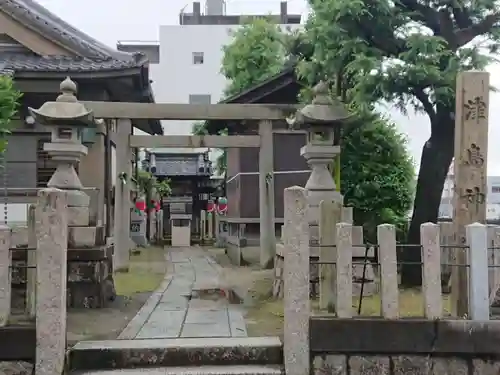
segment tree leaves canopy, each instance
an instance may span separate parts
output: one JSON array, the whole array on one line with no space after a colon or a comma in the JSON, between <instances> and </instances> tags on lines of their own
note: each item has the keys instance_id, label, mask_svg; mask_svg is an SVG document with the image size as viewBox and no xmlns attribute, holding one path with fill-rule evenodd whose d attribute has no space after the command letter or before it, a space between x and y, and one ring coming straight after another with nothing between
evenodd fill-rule
<instances>
[{"instance_id":1,"label":"tree leaves canopy","mask_svg":"<svg viewBox=\"0 0 500 375\"><path fill-rule=\"evenodd\" d=\"M342 142L341 172L342 176L341 190L345 197L345 204L354 206L354 218L357 223L365 224L368 232L372 232L377 224L383 222L397 223L405 219L412 202L414 183L414 170L412 161L407 152L405 139L397 132L394 126L371 112L354 105L350 108L358 114L348 127L349 131L345 132ZM282 32L278 26L266 20L260 19L245 23L234 35L233 41L223 49L225 54L221 71L230 81L227 92L232 94L245 90L280 72L288 61L294 61L298 58L305 60L315 56L308 39L313 40L315 36L302 33L289 34ZM328 69L321 65L311 65L319 71L310 81L311 87L321 78L327 77L329 81L336 77L335 71ZM306 68L303 62L298 68Z\"/></svg>"},{"instance_id":2,"label":"tree leaves canopy","mask_svg":"<svg viewBox=\"0 0 500 375\"><path fill-rule=\"evenodd\" d=\"M341 157L341 191L344 196L345 204L354 207L354 217L356 224L364 226L368 239L373 241L376 237L375 228L379 223L391 223L401 226L407 224L407 214L413 202L415 179L413 162L407 150L405 137L397 131L395 125L381 118L376 114L358 111L343 135Z\"/></svg>"},{"instance_id":3,"label":"tree leaves canopy","mask_svg":"<svg viewBox=\"0 0 500 375\"><path fill-rule=\"evenodd\" d=\"M299 74L310 83L319 77L332 77L341 72L344 80L349 80L347 97L359 105L369 105L381 100L386 100L405 112L409 104L417 111L425 112L433 123L436 119L437 105L453 111L456 75L459 70L482 69L495 58L490 54L498 52L500 35L496 24L500 18L498 11L500 2L496 0L464 1L432 0L351 0L347 1L333 0L310 0L311 14L307 21L301 43L309 45L309 53L302 57L299 66Z\"/></svg>"},{"instance_id":4,"label":"tree leaves canopy","mask_svg":"<svg viewBox=\"0 0 500 375\"><path fill-rule=\"evenodd\" d=\"M407 238L409 243L418 243L420 239L420 225L424 222L437 221L441 195L444 183L454 153L455 84L458 72L468 70L484 70L488 63L494 61L500 45L500 0L493 0L309 0L311 12L301 39L294 45L300 53L299 73L302 79L310 83L320 78L336 76L348 101L362 108L371 108L374 103L384 100L397 107L404 113L410 108L428 115L431 125L431 134L423 149L415 197L413 215ZM421 274L420 266L403 266L402 282L407 285L420 285ZM403 255L403 261L418 262L421 254L409 249Z\"/></svg>"},{"instance_id":5,"label":"tree leaves canopy","mask_svg":"<svg viewBox=\"0 0 500 375\"><path fill-rule=\"evenodd\" d=\"M274 24L265 18L261 19L249 19L244 21L243 25L233 32L233 39L231 43L223 47L224 56L222 62L221 73L230 81L225 91L226 98L227 97L237 94L270 77L280 72L283 67L287 54L285 47L285 39L279 25Z\"/></svg>"}]
</instances>

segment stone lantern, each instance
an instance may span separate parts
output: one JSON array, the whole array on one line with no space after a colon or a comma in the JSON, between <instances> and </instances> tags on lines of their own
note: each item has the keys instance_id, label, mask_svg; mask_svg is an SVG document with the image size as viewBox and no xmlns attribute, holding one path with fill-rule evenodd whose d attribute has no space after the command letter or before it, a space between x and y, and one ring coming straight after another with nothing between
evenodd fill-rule
<instances>
[{"instance_id":1,"label":"stone lantern","mask_svg":"<svg viewBox=\"0 0 500 375\"><path fill-rule=\"evenodd\" d=\"M55 101L45 103L38 109L28 108L36 122L46 126L51 133L51 141L44 144L44 149L57 164L56 170L48 183L48 187L64 190L67 197L68 213L67 217L68 233L68 250L71 250L72 257L67 262L69 306L78 308L103 307L107 301L114 298L114 290L113 281L109 271L113 269L111 256L113 249L106 242L104 227L97 224L98 201L94 198L92 205L90 196L85 192L74 166L79 163L81 158L87 154L87 147L82 144L84 130L97 125L104 125L99 121L95 120L92 112L76 99L77 86L70 78L66 78L60 85L61 93ZM86 259L83 263L77 259Z\"/></svg>"},{"instance_id":2,"label":"stone lantern","mask_svg":"<svg viewBox=\"0 0 500 375\"><path fill-rule=\"evenodd\" d=\"M314 96L312 102L297 112L293 127L307 131L307 144L301 148L301 154L306 160L311 169L311 174L305 186L308 191L308 203L310 208L311 244L317 244L318 238L319 205L322 200L335 201L343 203L343 197L337 189L331 173L328 168L336 155L340 154L340 132L341 128L350 115L342 103L331 97L326 83L321 82L313 88Z\"/></svg>"},{"instance_id":3,"label":"stone lantern","mask_svg":"<svg viewBox=\"0 0 500 375\"><path fill-rule=\"evenodd\" d=\"M87 155L87 147L82 144L82 138L83 130L89 126L95 126L93 113L86 108L83 104L79 103L76 97L77 88L75 83L68 77L61 83L60 88L61 94L57 97L56 101L44 103L39 109L28 108L35 121L48 127L51 132L51 143L44 143L44 151L47 151L52 160L57 161L57 168L47 185L47 186L64 190L68 190L69 206L73 198L81 197L85 200L89 200L85 193L81 191L83 187L74 167L80 161L81 157Z\"/></svg>"}]
</instances>

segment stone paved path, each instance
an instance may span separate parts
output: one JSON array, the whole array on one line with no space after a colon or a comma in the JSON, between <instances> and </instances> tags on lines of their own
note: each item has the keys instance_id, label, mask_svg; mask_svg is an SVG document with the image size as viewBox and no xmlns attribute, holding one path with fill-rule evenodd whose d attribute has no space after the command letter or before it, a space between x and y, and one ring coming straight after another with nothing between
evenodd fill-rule
<instances>
[{"instance_id":1,"label":"stone paved path","mask_svg":"<svg viewBox=\"0 0 500 375\"><path fill-rule=\"evenodd\" d=\"M140 311L130 322L118 338L123 339L147 339L189 337L243 337L247 336L245 321L239 306L231 304L221 291L225 292L220 279L220 266L200 247L193 246L188 248L166 248L166 254L168 265L166 277L158 289L154 292Z\"/></svg>"}]
</instances>

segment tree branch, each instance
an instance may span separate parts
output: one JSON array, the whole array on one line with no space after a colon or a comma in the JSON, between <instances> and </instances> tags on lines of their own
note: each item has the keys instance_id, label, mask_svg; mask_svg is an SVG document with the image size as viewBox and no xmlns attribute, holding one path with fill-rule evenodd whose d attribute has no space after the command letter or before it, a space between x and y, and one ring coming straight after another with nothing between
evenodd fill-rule
<instances>
[{"instance_id":1,"label":"tree branch","mask_svg":"<svg viewBox=\"0 0 500 375\"><path fill-rule=\"evenodd\" d=\"M498 13L494 13L487 16L480 22L472 25L464 29L459 30L455 34L457 48L461 47L468 43L478 36L486 33L491 30L495 23L497 23L500 19L500 12Z\"/></svg>"},{"instance_id":2,"label":"tree branch","mask_svg":"<svg viewBox=\"0 0 500 375\"><path fill-rule=\"evenodd\" d=\"M395 5L403 8L407 11L413 12L413 17L409 17L416 21L420 22L433 31L435 35L438 35L440 31L439 19L438 12L430 7L417 2L416 0L399 0Z\"/></svg>"},{"instance_id":3,"label":"tree branch","mask_svg":"<svg viewBox=\"0 0 500 375\"><path fill-rule=\"evenodd\" d=\"M391 38L383 36L379 36L371 30L367 29L366 25L360 22L356 24L362 33L365 40L376 48L384 52L387 56L397 58L404 51L405 41L397 37L392 33Z\"/></svg>"},{"instance_id":4,"label":"tree branch","mask_svg":"<svg viewBox=\"0 0 500 375\"><path fill-rule=\"evenodd\" d=\"M436 118L436 111L434 107L429 99L429 96L422 90L424 89L420 87L416 87L410 90L411 95L412 94L420 101L432 124L435 122Z\"/></svg>"},{"instance_id":5,"label":"tree branch","mask_svg":"<svg viewBox=\"0 0 500 375\"><path fill-rule=\"evenodd\" d=\"M473 24L470 14L463 6L461 7L451 6L453 16L457 25L460 29L465 29L469 27Z\"/></svg>"}]
</instances>

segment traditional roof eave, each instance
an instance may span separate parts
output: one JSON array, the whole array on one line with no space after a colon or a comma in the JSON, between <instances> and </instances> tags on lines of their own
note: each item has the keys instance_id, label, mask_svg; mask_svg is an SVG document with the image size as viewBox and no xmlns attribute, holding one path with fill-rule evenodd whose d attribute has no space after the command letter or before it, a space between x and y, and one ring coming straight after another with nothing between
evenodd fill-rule
<instances>
[{"instance_id":1,"label":"traditional roof eave","mask_svg":"<svg viewBox=\"0 0 500 375\"><path fill-rule=\"evenodd\" d=\"M147 66L119 70L97 71L51 71L53 72L41 71L9 71L14 79L29 79L64 80L68 75L75 80L94 80L98 79L104 81L110 79L129 78L134 85L132 90L135 94L134 101L149 103L155 103L154 98L148 77ZM156 120L141 121L137 127L150 134L154 134L163 135L163 130L160 121ZM0 64L0 71L4 74L7 70L3 70Z\"/></svg>"},{"instance_id":2,"label":"traditional roof eave","mask_svg":"<svg viewBox=\"0 0 500 375\"><path fill-rule=\"evenodd\" d=\"M80 79L84 78L95 79L118 78L132 76L137 74L140 72L140 68L133 68L129 69L102 71L104 70L92 71L44 71L31 71L26 72L22 71L14 71L14 78L23 79L37 79L41 78L46 79L63 79L69 75L73 78Z\"/></svg>"},{"instance_id":3,"label":"traditional roof eave","mask_svg":"<svg viewBox=\"0 0 500 375\"><path fill-rule=\"evenodd\" d=\"M133 55L129 53L114 50L77 29L72 26L33 0L2 0L0 3L0 10L30 29L57 44L69 49L79 55L88 57L99 58L113 58L121 60L133 59Z\"/></svg>"},{"instance_id":4,"label":"traditional roof eave","mask_svg":"<svg viewBox=\"0 0 500 375\"><path fill-rule=\"evenodd\" d=\"M63 80L67 75L77 79L98 78L96 79L119 78L130 76L134 82L134 91L140 93L137 99L142 102L154 102L148 75L148 59L142 54L123 52L109 47L72 26L33 0L0 0L0 11L29 29L72 53L77 56L48 56L20 55L14 56L6 54L0 56L0 74L10 74L16 79L25 79L36 78ZM149 126L153 134L164 134L159 120L149 120Z\"/></svg>"},{"instance_id":5,"label":"traditional roof eave","mask_svg":"<svg viewBox=\"0 0 500 375\"><path fill-rule=\"evenodd\" d=\"M284 69L275 75L257 84L250 88L232 96L222 101L221 103L255 103L270 93L280 89L289 84L296 82L295 71L295 66L291 66Z\"/></svg>"},{"instance_id":6,"label":"traditional roof eave","mask_svg":"<svg viewBox=\"0 0 500 375\"><path fill-rule=\"evenodd\" d=\"M222 101L223 104L240 103L259 103L266 102L266 98L270 96L274 93L287 87L292 86L296 87L296 91L295 98L298 94L300 85L295 75L295 65L289 65L280 72L264 81L259 83L248 89L242 92L232 96ZM227 121L207 121L207 129L210 134L214 134L228 126L227 125Z\"/></svg>"}]
</instances>

